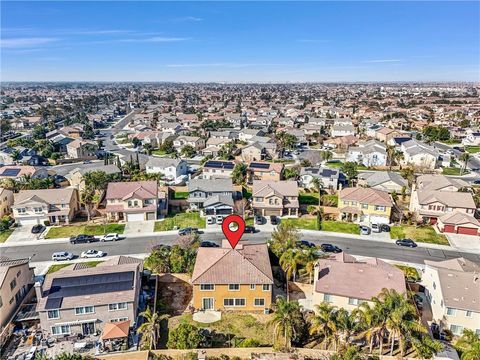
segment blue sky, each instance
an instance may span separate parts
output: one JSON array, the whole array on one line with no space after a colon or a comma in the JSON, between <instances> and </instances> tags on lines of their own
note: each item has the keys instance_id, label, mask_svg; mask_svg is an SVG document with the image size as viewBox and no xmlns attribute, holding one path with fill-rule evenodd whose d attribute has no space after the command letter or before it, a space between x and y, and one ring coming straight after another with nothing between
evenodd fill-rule
<instances>
[{"instance_id":1,"label":"blue sky","mask_svg":"<svg viewBox=\"0 0 480 360\"><path fill-rule=\"evenodd\" d=\"M480 2L395 2L391 1L363 2L147 2L107 1L89 2L57 1L49 2L1 1L1 81L226 81L230 82L331 81L480 81Z\"/></svg>"}]
</instances>

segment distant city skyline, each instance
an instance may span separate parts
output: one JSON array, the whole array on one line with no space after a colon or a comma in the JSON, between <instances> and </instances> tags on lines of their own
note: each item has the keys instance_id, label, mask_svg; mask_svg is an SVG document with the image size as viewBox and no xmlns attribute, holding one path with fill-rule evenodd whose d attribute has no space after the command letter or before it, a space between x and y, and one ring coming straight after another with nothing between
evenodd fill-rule
<instances>
[{"instance_id":1,"label":"distant city skyline","mask_svg":"<svg viewBox=\"0 0 480 360\"><path fill-rule=\"evenodd\" d=\"M242 2L79 2L3 1L1 7L1 81L85 81L110 82L115 81L164 82L407 82L467 82L480 81L480 2L474 2Z\"/></svg>"}]
</instances>

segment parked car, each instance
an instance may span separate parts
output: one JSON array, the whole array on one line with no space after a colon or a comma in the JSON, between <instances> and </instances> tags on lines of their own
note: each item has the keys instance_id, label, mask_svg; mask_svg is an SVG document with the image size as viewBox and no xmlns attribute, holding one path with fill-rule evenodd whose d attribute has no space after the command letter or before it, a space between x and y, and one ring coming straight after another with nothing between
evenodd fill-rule
<instances>
[{"instance_id":1,"label":"parked car","mask_svg":"<svg viewBox=\"0 0 480 360\"><path fill-rule=\"evenodd\" d=\"M381 224L380 226L381 232L390 232L390 226L386 224Z\"/></svg>"},{"instance_id":2,"label":"parked car","mask_svg":"<svg viewBox=\"0 0 480 360\"><path fill-rule=\"evenodd\" d=\"M215 243L210 241L203 241L200 243L200 247L218 247L220 246Z\"/></svg>"},{"instance_id":3,"label":"parked car","mask_svg":"<svg viewBox=\"0 0 480 360\"><path fill-rule=\"evenodd\" d=\"M245 226L244 234L245 233L255 233L256 231L255 227L253 226Z\"/></svg>"},{"instance_id":4,"label":"parked car","mask_svg":"<svg viewBox=\"0 0 480 360\"><path fill-rule=\"evenodd\" d=\"M372 233L380 233L381 231L381 227L377 224L371 224L371 229Z\"/></svg>"},{"instance_id":5,"label":"parked car","mask_svg":"<svg viewBox=\"0 0 480 360\"><path fill-rule=\"evenodd\" d=\"M74 256L73 255L72 253L68 252L56 252L52 254L52 260L55 261L72 260Z\"/></svg>"},{"instance_id":6,"label":"parked car","mask_svg":"<svg viewBox=\"0 0 480 360\"><path fill-rule=\"evenodd\" d=\"M258 225L262 225L264 222L264 218L262 216L258 215L256 215L255 218L255 224Z\"/></svg>"},{"instance_id":7,"label":"parked car","mask_svg":"<svg viewBox=\"0 0 480 360\"><path fill-rule=\"evenodd\" d=\"M46 228L44 225L38 224L32 227L31 233L34 234L39 234L43 232Z\"/></svg>"},{"instance_id":8,"label":"parked car","mask_svg":"<svg viewBox=\"0 0 480 360\"><path fill-rule=\"evenodd\" d=\"M36 346L32 346L29 350L25 355L24 360L33 360L35 357L35 353L36 355L37 348Z\"/></svg>"},{"instance_id":9,"label":"parked car","mask_svg":"<svg viewBox=\"0 0 480 360\"><path fill-rule=\"evenodd\" d=\"M334 245L326 243L327 244L322 244L320 247L323 252L332 253L339 253L343 251L338 247Z\"/></svg>"},{"instance_id":10,"label":"parked car","mask_svg":"<svg viewBox=\"0 0 480 360\"><path fill-rule=\"evenodd\" d=\"M316 247L315 244L306 240L298 240L300 241L296 241L296 246L299 247L314 248Z\"/></svg>"},{"instance_id":11,"label":"parked car","mask_svg":"<svg viewBox=\"0 0 480 360\"><path fill-rule=\"evenodd\" d=\"M187 228L180 229L178 232L178 235L183 236L189 235L193 233L194 234L198 234L198 228L187 227Z\"/></svg>"},{"instance_id":12,"label":"parked car","mask_svg":"<svg viewBox=\"0 0 480 360\"><path fill-rule=\"evenodd\" d=\"M97 240L94 236L90 235L85 235L81 234L81 235L70 237L70 243L74 244L81 243L89 243L97 241Z\"/></svg>"},{"instance_id":13,"label":"parked car","mask_svg":"<svg viewBox=\"0 0 480 360\"><path fill-rule=\"evenodd\" d=\"M119 235L116 233L109 233L101 238L102 243L103 242L110 241L115 241L119 240Z\"/></svg>"},{"instance_id":14,"label":"parked car","mask_svg":"<svg viewBox=\"0 0 480 360\"><path fill-rule=\"evenodd\" d=\"M222 215L217 215L216 217L216 221L218 224L222 224L223 222L224 216Z\"/></svg>"},{"instance_id":15,"label":"parked car","mask_svg":"<svg viewBox=\"0 0 480 360\"><path fill-rule=\"evenodd\" d=\"M270 217L270 222L272 225L276 225L279 224L279 220L278 217L277 217L273 215L271 216Z\"/></svg>"},{"instance_id":16,"label":"parked car","mask_svg":"<svg viewBox=\"0 0 480 360\"><path fill-rule=\"evenodd\" d=\"M397 239L395 243L400 246L408 247L413 248L417 247L417 244L411 239L406 238L404 239Z\"/></svg>"},{"instance_id":17,"label":"parked car","mask_svg":"<svg viewBox=\"0 0 480 360\"><path fill-rule=\"evenodd\" d=\"M206 223L209 225L211 225L215 224L215 217L211 216L207 217Z\"/></svg>"},{"instance_id":18,"label":"parked car","mask_svg":"<svg viewBox=\"0 0 480 360\"><path fill-rule=\"evenodd\" d=\"M90 249L91 250L83 251L80 256L82 258L100 258L106 255L103 251L96 250Z\"/></svg>"},{"instance_id":19,"label":"parked car","mask_svg":"<svg viewBox=\"0 0 480 360\"><path fill-rule=\"evenodd\" d=\"M369 235L371 231L369 227L367 226L360 226L360 234L363 235Z\"/></svg>"}]
</instances>

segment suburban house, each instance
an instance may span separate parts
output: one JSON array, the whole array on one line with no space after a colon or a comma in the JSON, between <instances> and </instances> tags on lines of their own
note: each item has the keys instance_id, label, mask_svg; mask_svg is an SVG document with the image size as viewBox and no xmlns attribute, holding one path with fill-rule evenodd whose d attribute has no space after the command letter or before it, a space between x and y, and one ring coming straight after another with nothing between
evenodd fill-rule
<instances>
[{"instance_id":1,"label":"suburban house","mask_svg":"<svg viewBox=\"0 0 480 360\"><path fill-rule=\"evenodd\" d=\"M230 178L231 178L235 166L235 162L231 161L215 160L210 160L204 163L202 174L202 178L205 179Z\"/></svg>"},{"instance_id":2,"label":"suburban house","mask_svg":"<svg viewBox=\"0 0 480 360\"><path fill-rule=\"evenodd\" d=\"M449 329L455 335L461 335L464 329L469 329L480 335L480 304L479 300L480 288L480 266L464 257L436 262L425 259L425 268L422 277L422 282L425 287L425 294L431 306L433 321L437 323L441 329Z\"/></svg>"},{"instance_id":3,"label":"suburban house","mask_svg":"<svg viewBox=\"0 0 480 360\"><path fill-rule=\"evenodd\" d=\"M190 209L195 210L200 210L202 216L209 215L227 215L233 213L235 194L231 178L219 178L214 181L207 179L190 179L188 186L189 195L187 200L190 205Z\"/></svg>"},{"instance_id":4,"label":"suburban house","mask_svg":"<svg viewBox=\"0 0 480 360\"><path fill-rule=\"evenodd\" d=\"M157 174L159 173L163 174L164 178L168 180L178 180L182 177L186 177L188 173L188 165L186 161L179 159L156 157L151 156L145 164L146 174Z\"/></svg>"},{"instance_id":5,"label":"suburban house","mask_svg":"<svg viewBox=\"0 0 480 360\"><path fill-rule=\"evenodd\" d=\"M90 335L102 331L106 324L127 321L133 324L136 320L138 313L139 296L141 288L141 273L143 269L143 263L141 259L124 256L117 256L92 267L88 267L81 263L73 264L45 276L43 283L35 282L35 289L38 302L36 311L39 313L41 329L48 334L55 336L61 336L75 334Z\"/></svg>"},{"instance_id":6,"label":"suburban house","mask_svg":"<svg viewBox=\"0 0 480 360\"><path fill-rule=\"evenodd\" d=\"M480 132L471 132L465 136L466 137L462 139L462 144L464 145L479 146L480 144Z\"/></svg>"},{"instance_id":7,"label":"suburban house","mask_svg":"<svg viewBox=\"0 0 480 360\"><path fill-rule=\"evenodd\" d=\"M388 192L391 193L395 191L397 194L401 194L403 187L408 194L408 181L404 179L401 175L396 172L386 171L376 171L374 172L362 172L358 174L358 186L367 187Z\"/></svg>"},{"instance_id":8,"label":"suburban house","mask_svg":"<svg viewBox=\"0 0 480 360\"><path fill-rule=\"evenodd\" d=\"M415 166L421 168L434 170L437 165L437 163L439 156L439 152L435 148L417 140L413 139L402 143L400 147L403 154L403 159L399 162L403 165L410 165Z\"/></svg>"},{"instance_id":9,"label":"suburban house","mask_svg":"<svg viewBox=\"0 0 480 360\"><path fill-rule=\"evenodd\" d=\"M341 220L347 220L357 222L362 222L382 224L389 224L393 205L392 198L388 192L369 188L356 187L354 188L345 188L340 191L338 197L339 210L341 218Z\"/></svg>"},{"instance_id":10,"label":"suburban house","mask_svg":"<svg viewBox=\"0 0 480 360\"><path fill-rule=\"evenodd\" d=\"M89 140L76 139L66 145L67 157L71 159L86 158L95 158L98 150L98 146L96 142Z\"/></svg>"},{"instance_id":11,"label":"suburban house","mask_svg":"<svg viewBox=\"0 0 480 360\"><path fill-rule=\"evenodd\" d=\"M269 181L255 180L253 181L252 196L252 206L255 215L268 216L298 216L299 212L299 205L298 194L299 196L298 186L296 181Z\"/></svg>"},{"instance_id":12,"label":"suburban house","mask_svg":"<svg viewBox=\"0 0 480 360\"><path fill-rule=\"evenodd\" d=\"M37 168L33 166L10 165L8 166L4 166L0 167L0 180L5 179L11 179L21 181L23 176L29 176L32 178L47 178L48 174L47 169L43 168Z\"/></svg>"},{"instance_id":13,"label":"suburban house","mask_svg":"<svg viewBox=\"0 0 480 360\"><path fill-rule=\"evenodd\" d=\"M397 137L401 135L398 131L390 128L384 127L381 128L375 131L375 138L380 141L384 143L386 143L392 139L392 138Z\"/></svg>"},{"instance_id":14,"label":"suburban house","mask_svg":"<svg viewBox=\"0 0 480 360\"><path fill-rule=\"evenodd\" d=\"M54 189L22 190L18 193L14 195L13 216L18 225L28 225L43 224L47 221L52 224L69 223L73 220L80 207L78 194L78 190L72 187L66 188Z\"/></svg>"},{"instance_id":15,"label":"suburban house","mask_svg":"<svg viewBox=\"0 0 480 360\"><path fill-rule=\"evenodd\" d=\"M116 165L112 164L106 165L100 162L101 163L96 163L88 164L91 166L75 168L65 175L65 177L71 185L81 191L85 190L85 183L84 176L89 173L95 171L99 171L103 172L107 175L120 175L121 171Z\"/></svg>"},{"instance_id":16,"label":"suburban house","mask_svg":"<svg viewBox=\"0 0 480 360\"><path fill-rule=\"evenodd\" d=\"M84 132L85 125L80 123L73 123L75 124L68 125L58 129L58 132L68 137L76 139L77 138L81 138Z\"/></svg>"},{"instance_id":17,"label":"suburban house","mask_svg":"<svg viewBox=\"0 0 480 360\"><path fill-rule=\"evenodd\" d=\"M376 140L369 140L371 141L361 142L355 147L349 147L346 156L346 162L353 162L364 165L368 167L373 166L387 166L387 157L386 146L382 143Z\"/></svg>"},{"instance_id":18,"label":"suburban house","mask_svg":"<svg viewBox=\"0 0 480 360\"><path fill-rule=\"evenodd\" d=\"M181 135L183 136L179 136L173 141L174 147L180 151L186 146L188 145L193 147L196 151L203 149L205 146L205 140L202 138L195 136L189 136Z\"/></svg>"},{"instance_id":19,"label":"suburban house","mask_svg":"<svg viewBox=\"0 0 480 360\"><path fill-rule=\"evenodd\" d=\"M249 162L260 161L265 160L267 156L267 152L265 146L263 146L263 144L257 142L246 146L241 149L241 157L243 161L248 163Z\"/></svg>"},{"instance_id":20,"label":"suburban house","mask_svg":"<svg viewBox=\"0 0 480 360\"><path fill-rule=\"evenodd\" d=\"M4 257L0 257L0 324L1 328L0 341L0 347L4 345L6 341L12 333L14 328L12 321L23 303L33 295L34 274L33 269L29 265L29 259L11 259Z\"/></svg>"},{"instance_id":21,"label":"suburban house","mask_svg":"<svg viewBox=\"0 0 480 360\"><path fill-rule=\"evenodd\" d=\"M331 137L341 137L351 135L355 135L355 128L351 120L351 119L346 118L343 118L339 119L335 119L333 124L331 128Z\"/></svg>"},{"instance_id":22,"label":"suburban house","mask_svg":"<svg viewBox=\"0 0 480 360\"><path fill-rule=\"evenodd\" d=\"M339 169L333 169L321 167L302 167L300 171L299 185L304 188L309 189L315 189L313 182L314 179L317 178L321 181L321 188L326 189L337 190L339 183L343 182L343 178Z\"/></svg>"},{"instance_id":23,"label":"suburban house","mask_svg":"<svg viewBox=\"0 0 480 360\"><path fill-rule=\"evenodd\" d=\"M258 130L254 129L245 128L241 130L238 135L239 140L242 141L249 142L249 141L256 136L264 136L265 134L262 130Z\"/></svg>"},{"instance_id":24,"label":"suburban house","mask_svg":"<svg viewBox=\"0 0 480 360\"><path fill-rule=\"evenodd\" d=\"M343 308L350 312L357 308L362 302L371 302L372 297L376 297L385 288L394 290L401 294L406 293L405 275L403 271L377 258L366 258L361 260L357 260L352 256L344 252L325 258L319 259L316 264L314 270L314 285L313 285L311 301L304 301L304 307L314 311L314 305L320 304L326 302L339 308Z\"/></svg>"},{"instance_id":25,"label":"suburban house","mask_svg":"<svg viewBox=\"0 0 480 360\"><path fill-rule=\"evenodd\" d=\"M448 213L439 217L437 221L436 225L441 232L448 233L456 233L470 235L476 235L480 236L480 223L478 219L471 215L461 212L454 212L452 213Z\"/></svg>"},{"instance_id":26,"label":"suburban house","mask_svg":"<svg viewBox=\"0 0 480 360\"><path fill-rule=\"evenodd\" d=\"M460 189L469 187L469 184L462 180L438 175L423 175L418 177L416 183L413 187L411 196L409 209L417 215L417 219L431 224L435 224L440 216L452 214L455 212L463 213L472 217L475 213L476 205L470 192L459 192ZM473 230L465 230L461 229L460 232L471 233ZM452 232L452 227L446 227L447 232ZM450 220L460 221L459 216ZM444 222L441 228L445 231ZM445 220L450 217L444 217Z\"/></svg>"},{"instance_id":27,"label":"suburban house","mask_svg":"<svg viewBox=\"0 0 480 360\"><path fill-rule=\"evenodd\" d=\"M137 181L133 182L117 182L108 184L106 195L106 212L108 220L121 221L135 221L156 220L159 206L159 194L157 181Z\"/></svg>"},{"instance_id":28,"label":"suburban house","mask_svg":"<svg viewBox=\"0 0 480 360\"><path fill-rule=\"evenodd\" d=\"M193 287L193 307L198 310L237 311L255 311L264 312L271 307L274 281L269 258L267 244L257 244L239 243L233 250L228 242L224 240L221 248L210 248L202 247L198 249L196 261L191 280ZM232 271L232 269L242 269L242 271Z\"/></svg>"},{"instance_id":29,"label":"suburban house","mask_svg":"<svg viewBox=\"0 0 480 360\"><path fill-rule=\"evenodd\" d=\"M11 212L11 206L12 206L14 202L14 198L13 191L3 188L0 187L0 219L4 216L10 214Z\"/></svg>"},{"instance_id":30,"label":"suburban house","mask_svg":"<svg viewBox=\"0 0 480 360\"><path fill-rule=\"evenodd\" d=\"M255 162L254 162L251 162L247 169L247 180L249 184L256 180L273 181L279 181L282 179L282 175L284 167L284 165L280 163Z\"/></svg>"}]
</instances>

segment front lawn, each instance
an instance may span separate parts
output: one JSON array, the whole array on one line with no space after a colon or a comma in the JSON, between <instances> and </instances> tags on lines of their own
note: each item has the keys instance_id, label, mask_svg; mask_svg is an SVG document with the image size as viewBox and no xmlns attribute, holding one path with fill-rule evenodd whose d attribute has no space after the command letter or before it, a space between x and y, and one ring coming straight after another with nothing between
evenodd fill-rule
<instances>
[{"instance_id":1,"label":"front lawn","mask_svg":"<svg viewBox=\"0 0 480 360\"><path fill-rule=\"evenodd\" d=\"M359 226L357 224L337 221L324 220L321 224L321 230L324 231L343 233L350 234L360 234ZM316 217L307 218L305 217L300 218L292 218L284 219L281 221L292 225L299 229L314 230L318 230L317 225L317 221Z\"/></svg>"},{"instance_id":2,"label":"front lawn","mask_svg":"<svg viewBox=\"0 0 480 360\"><path fill-rule=\"evenodd\" d=\"M480 152L480 146L465 146L465 149L467 152L472 154Z\"/></svg>"},{"instance_id":3,"label":"front lawn","mask_svg":"<svg viewBox=\"0 0 480 360\"><path fill-rule=\"evenodd\" d=\"M434 230L432 226L420 226L418 227L406 225L400 226L393 226L391 229L390 236L392 239L409 238L415 241L435 244L446 245L450 245L445 235L439 234Z\"/></svg>"},{"instance_id":4,"label":"front lawn","mask_svg":"<svg viewBox=\"0 0 480 360\"><path fill-rule=\"evenodd\" d=\"M444 175L462 175L461 172L462 169L461 168L453 167L444 167L442 173ZM469 171L466 171L462 174L465 174Z\"/></svg>"},{"instance_id":5,"label":"front lawn","mask_svg":"<svg viewBox=\"0 0 480 360\"><path fill-rule=\"evenodd\" d=\"M318 197L318 193L300 193L299 196L299 203L305 205L318 205L319 202Z\"/></svg>"},{"instance_id":6,"label":"front lawn","mask_svg":"<svg viewBox=\"0 0 480 360\"><path fill-rule=\"evenodd\" d=\"M162 221L155 222L154 229L155 232L164 231L174 230L175 226L178 230L179 229L187 227L205 228L205 219L201 218L199 213L179 213L172 216L170 215Z\"/></svg>"},{"instance_id":7,"label":"front lawn","mask_svg":"<svg viewBox=\"0 0 480 360\"><path fill-rule=\"evenodd\" d=\"M343 166L343 162L336 160L332 160L334 161L328 161L326 164L326 166L330 168L337 169L341 168Z\"/></svg>"},{"instance_id":8,"label":"front lawn","mask_svg":"<svg viewBox=\"0 0 480 360\"><path fill-rule=\"evenodd\" d=\"M73 263L62 263L60 264L55 264L50 266L47 271L47 274L50 274L55 272L61 269L70 265L75 264ZM104 262L102 261L90 261L86 262L83 262L81 263L88 267L96 267L98 264Z\"/></svg>"},{"instance_id":9,"label":"front lawn","mask_svg":"<svg viewBox=\"0 0 480 360\"><path fill-rule=\"evenodd\" d=\"M0 233L0 243L1 243L5 242L12 233L13 233L14 229L8 229L1 232Z\"/></svg>"},{"instance_id":10,"label":"front lawn","mask_svg":"<svg viewBox=\"0 0 480 360\"><path fill-rule=\"evenodd\" d=\"M188 198L189 193L187 192L175 191L173 194L173 199L176 200L183 200Z\"/></svg>"},{"instance_id":11,"label":"front lawn","mask_svg":"<svg viewBox=\"0 0 480 360\"><path fill-rule=\"evenodd\" d=\"M290 224L297 228L297 229L318 230L317 227L317 222L316 218L310 218L302 217L300 218L292 218L282 219L281 221L284 223Z\"/></svg>"},{"instance_id":12,"label":"front lawn","mask_svg":"<svg viewBox=\"0 0 480 360\"><path fill-rule=\"evenodd\" d=\"M63 238L80 235L80 234L91 235L104 235L110 233L116 233L121 234L124 232L125 224L107 224L105 225L88 225L74 226L72 225L68 226L54 227L50 228L46 235L45 234L45 239L58 238Z\"/></svg>"}]
</instances>

